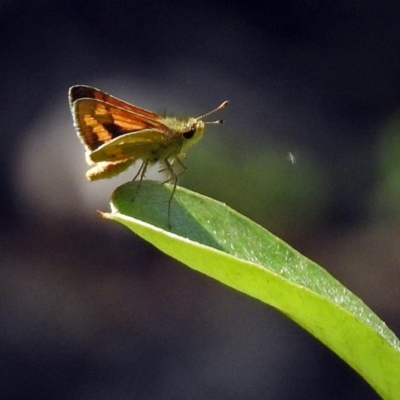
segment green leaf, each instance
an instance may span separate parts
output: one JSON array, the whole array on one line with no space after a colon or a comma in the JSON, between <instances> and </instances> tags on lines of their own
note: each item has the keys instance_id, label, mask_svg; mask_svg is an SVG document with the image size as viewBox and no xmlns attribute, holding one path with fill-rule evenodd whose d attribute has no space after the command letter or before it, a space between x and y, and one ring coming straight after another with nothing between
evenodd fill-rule
<instances>
[{"instance_id":1,"label":"green leaf","mask_svg":"<svg viewBox=\"0 0 400 400\"><path fill-rule=\"evenodd\" d=\"M360 300L318 265L260 226L221 203L182 188L178 187L171 203L170 228L168 218L168 204L172 189L172 185L161 185L157 182L143 181L138 192L138 183L128 183L117 188L112 196L111 204L112 212L101 214L106 218L118 221L162 251L192 268L278 309L308 331L336 353L361 375L384 399L400 399L400 342L384 323Z\"/></svg>"}]
</instances>

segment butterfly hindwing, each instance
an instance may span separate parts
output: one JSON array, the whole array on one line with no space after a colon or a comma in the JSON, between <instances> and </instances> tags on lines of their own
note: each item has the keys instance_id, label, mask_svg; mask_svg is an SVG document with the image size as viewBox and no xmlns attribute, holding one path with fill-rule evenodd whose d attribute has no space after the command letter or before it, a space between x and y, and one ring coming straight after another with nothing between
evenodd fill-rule
<instances>
[{"instance_id":1,"label":"butterfly hindwing","mask_svg":"<svg viewBox=\"0 0 400 400\"><path fill-rule=\"evenodd\" d=\"M115 162L100 162L90 169L86 174L87 179L91 181L96 180L102 179L109 178L116 176L125 170L135 162L135 158L130 158L122 160Z\"/></svg>"},{"instance_id":2,"label":"butterfly hindwing","mask_svg":"<svg viewBox=\"0 0 400 400\"><path fill-rule=\"evenodd\" d=\"M129 133L117 137L109 142L106 143L88 154L88 156L92 162L110 161L121 160L130 157L145 159L151 159L155 160L159 158L164 149L169 148L174 142L179 142L180 135L170 136L156 129L144 129L133 133Z\"/></svg>"}]
</instances>

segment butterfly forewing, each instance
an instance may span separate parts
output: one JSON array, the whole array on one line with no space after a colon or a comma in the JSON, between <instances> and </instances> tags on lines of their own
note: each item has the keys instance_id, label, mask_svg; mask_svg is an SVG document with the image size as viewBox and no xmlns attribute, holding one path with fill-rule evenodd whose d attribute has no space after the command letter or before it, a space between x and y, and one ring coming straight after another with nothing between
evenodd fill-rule
<instances>
[{"instance_id":1,"label":"butterfly forewing","mask_svg":"<svg viewBox=\"0 0 400 400\"><path fill-rule=\"evenodd\" d=\"M72 86L69 91L69 100L71 108L73 103L78 100L86 98L87 99L96 99L109 104L125 109L129 110L139 115L141 115L153 120L162 122L163 118L159 115L152 112L139 107L133 105L110 95L95 88L83 85L78 85L76 86Z\"/></svg>"},{"instance_id":2,"label":"butterfly forewing","mask_svg":"<svg viewBox=\"0 0 400 400\"><path fill-rule=\"evenodd\" d=\"M72 108L76 127L79 133L79 136L82 142L89 151L93 151L116 138L128 133L133 134L138 131L149 129L159 131L161 135L168 133L168 127L160 122L121 108L97 99L82 98L74 101Z\"/></svg>"}]
</instances>

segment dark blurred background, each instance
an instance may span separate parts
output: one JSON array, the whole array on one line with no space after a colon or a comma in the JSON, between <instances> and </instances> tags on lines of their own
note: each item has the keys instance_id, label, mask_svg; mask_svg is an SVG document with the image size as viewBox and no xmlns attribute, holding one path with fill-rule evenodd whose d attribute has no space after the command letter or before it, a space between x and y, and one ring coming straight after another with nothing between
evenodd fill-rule
<instances>
[{"instance_id":1,"label":"dark blurred background","mask_svg":"<svg viewBox=\"0 0 400 400\"><path fill-rule=\"evenodd\" d=\"M84 150L74 132L67 99L69 85L89 84L145 108L184 117L201 115L228 98L231 105L222 112L226 125L208 127L204 139L188 153L188 171L179 184L222 201L263 225L320 264L364 300L399 336L400 332L400 228L400 6L398 1L204 1L52 1L4 0L0 2L1 167L0 172L0 395L2 399L115 400L136 399L252 400L271 399L375 399L379 398L356 373L307 333L277 311L200 275L167 257L120 226L100 219L95 210L109 211L108 198L115 187L133 177L135 169L112 181L87 182Z\"/></svg>"}]
</instances>

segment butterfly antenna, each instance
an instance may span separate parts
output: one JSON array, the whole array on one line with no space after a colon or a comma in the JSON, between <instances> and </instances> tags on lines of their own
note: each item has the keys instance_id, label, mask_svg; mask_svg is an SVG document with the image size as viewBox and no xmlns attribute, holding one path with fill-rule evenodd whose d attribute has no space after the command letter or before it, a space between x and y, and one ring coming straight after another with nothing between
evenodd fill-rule
<instances>
[{"instance_id":1,"label":"butterfly antenna","mask_svg":"<svg viewBox=\"0 0 400 400\"><path fill-rule=\"evenodd\" d=\"M195 119L198 120L208 116L213 113L221 109L226 107L227 106L229 102L228 101L224 101L216 108L211 111L207 112L207 113L200 116ZM210 124L214 124L223 123L223 120L219 120L215 121L206 122L204 123Z\"/></svg>"}]
</instances>

